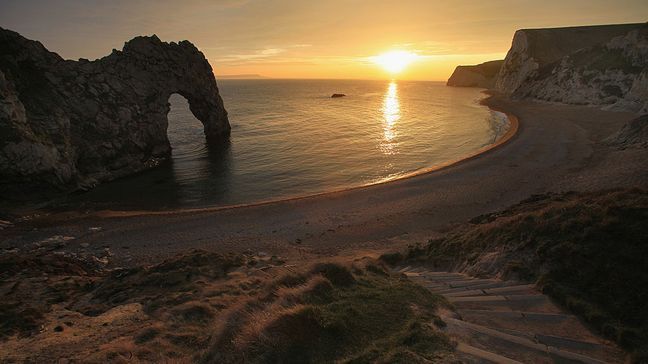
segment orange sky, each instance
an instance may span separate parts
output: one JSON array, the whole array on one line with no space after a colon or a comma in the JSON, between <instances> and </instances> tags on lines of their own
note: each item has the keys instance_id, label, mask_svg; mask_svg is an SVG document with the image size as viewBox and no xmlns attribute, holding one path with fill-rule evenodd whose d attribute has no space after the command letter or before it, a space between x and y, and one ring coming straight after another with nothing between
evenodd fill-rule
<instances>
[{"instance_id":1,"label":"orange sky","mask_svg":"<svg viewBox=\"0 0 648 364\"><path fill-rule=\"evenodd\" d=\"M648 20L648 0L543 0L438 1L426 0L338 0L318 1L296 0L201 0L190 1L152 0L117 0L113 1L85 0L1 0L0 5L0 26L15 30L27 37L39 40L47 47L67 58L96 58L109 54L112 48L120 49L125 41L137 35L156 34L165 41L188 39L198 46L207 56L217 75L254 74L277 78L392 78L390 74L369 61L369 57L391 50L404 50L417 53L421 57L396 77L400 79L446 80L457 64L473 64L504 57L515 29L577 25L640 22Z\"/></svg>"}]
</instances>

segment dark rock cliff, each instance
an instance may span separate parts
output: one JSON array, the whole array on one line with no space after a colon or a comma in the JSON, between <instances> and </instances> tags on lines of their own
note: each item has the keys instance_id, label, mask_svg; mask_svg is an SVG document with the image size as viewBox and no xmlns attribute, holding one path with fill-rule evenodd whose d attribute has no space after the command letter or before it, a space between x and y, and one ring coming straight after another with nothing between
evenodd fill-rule
<instances>
[{"instance_id":1,"label":"dark rock cliff","mask_svg":"<svg viewBox=\"0 0 648 364\"><path fill-rule=\"evenodd\" d=\"M30 195L45 196L51 193L91 187L99 183L153 167L169 156L171 150L167 135L169 96L176 92L188 99L191 111L203 124L206 137L210 142L221 143L229 137L230 125L211 67L201 52L189 42L169 43L160 41L156 36L135 38L125 44L122 51L114 50L109 56L93 61L83 60L75 61L65 60L56 54L48 51L41 43L27 39L14 32L0 28L0 198L22 198Z\"/></svg>"},{"instance_id":2,"label":"dark rock cliff","mask_svg":"<svg viewBox=\"0 0 648 364\"><path fill-rule=\"evenodd\" d=\"M497 60L483 63L478 65L468 66L457 66L455 70L447 82L447 86L465 87L493 88L503 62L503 60Z\"/></svg>"}]
</instances>

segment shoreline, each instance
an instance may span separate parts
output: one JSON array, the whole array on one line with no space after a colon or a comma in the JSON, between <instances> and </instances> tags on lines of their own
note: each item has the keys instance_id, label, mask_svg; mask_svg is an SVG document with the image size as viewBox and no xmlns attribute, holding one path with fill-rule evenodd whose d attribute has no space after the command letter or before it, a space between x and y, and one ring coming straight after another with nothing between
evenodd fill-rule
<instances>
[{"instance_id":1,"label":"shoreline","mask_svg":"<svg viewBox=\"0 0 648 364\"><path fill-rule=\"evenodd\" d=\"M466 155L459 158L429 167L424 167L394 178L390 178L355 186L330 190L316 193L292 196L281 197L274 199L256 201L256 202L209 207L189 208L182 208L159 210L117 210L107 209L94 211L91 214L95 216L104 218L166 215L177 214L189 214L205 212L212 212L242 208L252 207L312 198L325 197L326 195L353 191L379 185L383 185L436 172L471 160L502 146L510 141L517 134L519 127L519 120L517 116L505 110L499 109L488 104L488 100L493 96L490 90L483 91L487 96L479 101L479 104L484 106L493 111L503 113L506 117L509 123L508 130L492 143L478 149ZM75 212L61 212L61 214L73 213Z\"/></svg>"},{"instance_id":2,"label":"shoreline","mask_svg":"<svg viewBox=\"0 0 648 364\"><path fill-rule=\"evenodd\" d=\"M607 147L601 141L633 118L634 114L609 112L578 106L560 106L507 100L498 94L485 99L491 109L514 116L513 123L503 138L479 153L452 164L411 176L379 184L279 201L235 207L136 214L128 212L64 212L34 217L1 232L0 249L14 249L56 237L68 237L66 249L82 253L111 249L111 266L153 263L192 249L222 252L262 252L298 262L315 258L398 249L439 236L453 226L463 223L476 216L500 210L536 194L575 190L588 191L613 188L648 187L648 174L644 167L648 149L618 150Z\"/></svg>"}]
</instances>

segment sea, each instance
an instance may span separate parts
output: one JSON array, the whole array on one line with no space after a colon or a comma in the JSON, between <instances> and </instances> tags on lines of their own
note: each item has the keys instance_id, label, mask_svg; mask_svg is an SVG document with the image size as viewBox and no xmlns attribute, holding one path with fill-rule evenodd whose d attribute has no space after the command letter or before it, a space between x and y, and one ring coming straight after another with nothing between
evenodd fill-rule
<instances>
[{"instance_id":1,"label":"sea","mask_svg":"<svg viewBox=\"0 0 648 364\"><path fill-rule=\"evenodd\" d=\"M90 191L71 195L62 205L76 208L132 210L153 210L212 207L254 203L308 195L394 180L431 167L460 159L494 142L505 133L509 125L505 115L487 108L478 102L486 96L479 89L447 87L442 82L330 80L227 80L217 81L232 126L230 142L211 147L206 143L201 122L192 115L186 99L176 93L169 98L168 135L173 151L169 161L154 169L104 184ZM333 93L344 93L346 97L330 98Z\"/></svg>"}]
</instances>

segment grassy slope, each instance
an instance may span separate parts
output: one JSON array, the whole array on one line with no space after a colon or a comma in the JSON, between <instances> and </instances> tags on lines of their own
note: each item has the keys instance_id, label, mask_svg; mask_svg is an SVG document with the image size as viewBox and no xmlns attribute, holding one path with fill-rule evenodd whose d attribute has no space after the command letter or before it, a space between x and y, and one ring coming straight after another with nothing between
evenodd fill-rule
<instances>
[{"instance_id":1,"label":"grassy slope","mask_svg":"<svg viewBox=\"0 0 648 364\"><path fill-rule=\"evenodd\" d=\"M648 355L648 311L646 307L648 300L648 192L640 190L592 192L536 196L499 213L481 216L472 220L470 224L455 230L442 239L430 241L428 245L411 249L409 255L438 264L459 266L470 271L487 275L501 274L538 282L545 292L582 318L601 333L642 357Z\"/></svg>"},{"instance_id":2,"label":"grassy slope","mask_svg":"<svg viewBox=\"0 0 648 364\"><path fill-rule=\"evenodd\" d=\"M48 362L60 357L89 362L123 361L150 362L203 362L207 363L270 362L401 362L450 361L454 358L453 347L446 336L436 329L442 322L433 314L442 299L400 276L388 274L378 263L366 260L338 264L324 263L285 275L287 271L280 260L194 251L151 266L105 271L92 260L53 252L54 246L33 251L0 254L0 357L16 361Z\"/></svg>"},{"instance_id":3,"label":"grassy slope","mask_svg":"<svg viewBox=\"0 0 648 364\"><path fill-rule=\"evenodd\" d=\"M368 362L413 363L432 361L439 362L453 361L453 347L447 337L440 333L432 323L444 325L434 313L440 302L439 297L401 277L389 275L380 267L373 265L353 268L353 273L344 266L331 263L317 266L308 273L283 277L267 295L251 303L243 310L234 313L228 320L228 330L216 340L211 350L203 358L203 362L238 362L244 360L255 362L309 363L332 362L364 363Z\"/></svg>"}]
</instances>

